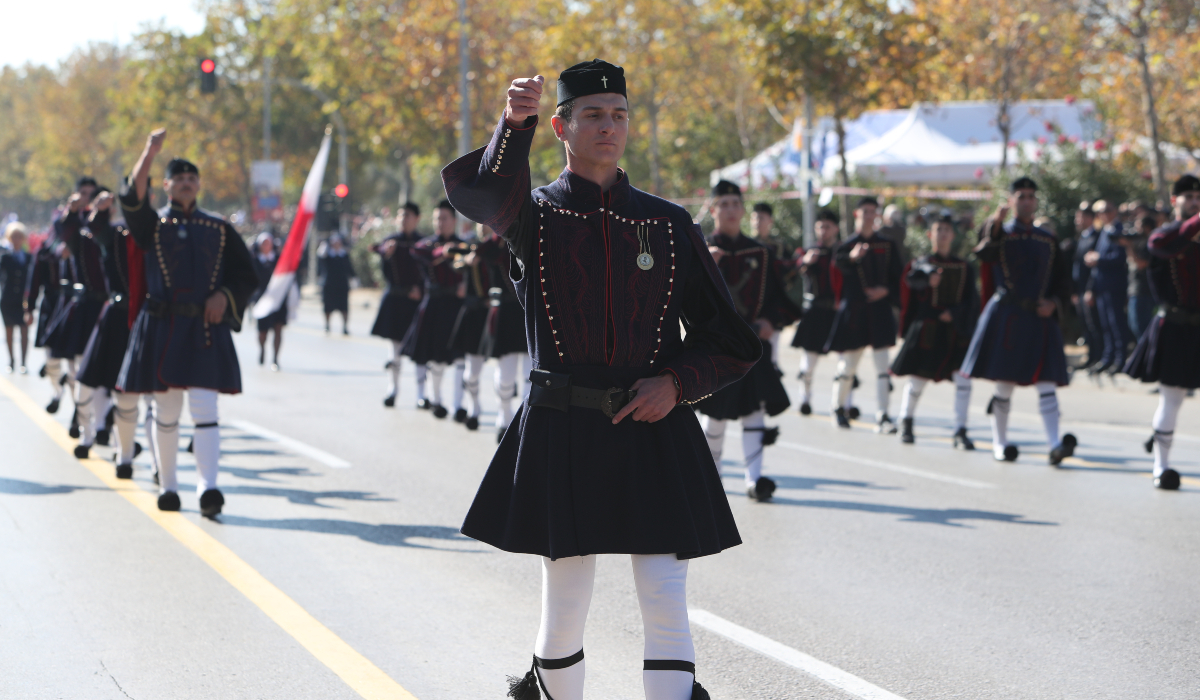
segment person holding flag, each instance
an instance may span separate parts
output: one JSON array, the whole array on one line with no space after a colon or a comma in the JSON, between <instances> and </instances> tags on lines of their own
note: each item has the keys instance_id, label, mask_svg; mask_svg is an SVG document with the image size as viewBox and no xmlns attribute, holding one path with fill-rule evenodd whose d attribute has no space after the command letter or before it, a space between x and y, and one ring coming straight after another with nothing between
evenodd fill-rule
<instances>
[{"instance_id":1,"label":"person holding flag","mask_svg":"<svg viewBox=\"0 0 1200 700\"><path fill-rule=\"evenodd\" d=\"M201 177L196 165L177 157L167 164L163 185L169 203L157 212L148 205L151 166L162 148L166 130L160 129L151 133L131 176L123 184L120 199L132 244L129 249L130 316L132 323L129 342L116 385L119 392L153 394L155 406L152 434L159 472L159 510L176 511L180 509L175 468L178 450L178 428L185 392L195 426L194 445L200 513L209 518L221 513L225 498L217 488L219 445L217 398L219 393L241 393L240 369L231 331L240 330L242 314L257 281L246 244L227 221L196 207Z\"/></svg>"}]
</instances>

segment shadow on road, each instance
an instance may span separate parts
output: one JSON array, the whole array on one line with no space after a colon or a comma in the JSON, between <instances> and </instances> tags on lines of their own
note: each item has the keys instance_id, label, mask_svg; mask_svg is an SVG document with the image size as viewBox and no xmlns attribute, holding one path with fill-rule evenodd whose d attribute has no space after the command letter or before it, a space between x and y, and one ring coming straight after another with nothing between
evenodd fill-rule
<instances>
[{"instance_id":1,"label":"shadow on road","mask_svg":"<svg viewBox=\"0 0 1200 700\"><path fill-rule=\"evenodd\" d=\"M811 500L800 500L781 497L774 497L770 503L774 504L813 508L820 508L894 515L902 516L901 521L938 524L953 527L972 527L960 521L990 521L1026 525L1055 526L1059 523L1025 520L1023 515L968 509L927 509L843 501Z\"/></svg>"},{"instance_id":2,"label":"shadow on road","mask_svg":"<svg viewBox=\"0 0 1200 700\"><path fill-rule=\"evenodd\" d=\"M481 553L484 549L470 550L459 547L442 547L410 541L419 538L466 544L480 544L460 534L457 529L443 526L419 525L396 525L388 524L374 525L352 521L331 519L295 519L265 520L225 514L220 517L221 522L226 525L335 534L354 536L366 542L381 545L469 553Z\"/></svg>"},{"instance_id":3,"label":"shadow on road","mask_svg":"<svg viewBox=\"0 0 1200 700\"><path fill-rule=\"evenodd\" d=\"M895 486L883 486L864 481L802 477L771 474L770 478L774 480L779 488L818 491L826 487L838 487L855 488L876 491L899 491L903 488ZM739 472L724 472L721 477L728 478L744 478L744 474Z\"/></svg>"},{"instance_id":4,"label":"shadow on road","mask_svg":"<svg viewBox=\"0 0 1200 700\"><path fill-rule=\"evenodd\" d=\"M87 486L51 485L30 481L0 477L0 494L23 495L45 495L68 494L78 490L103 490L96 487Z\"/></svg>"},{"instance_id":5,"label":"shadow on road","mask_svg":"<svg viewBox=\"0 0 1200 700\"><path fill-rule=\"evenodd\" d=\"M220 466L220 472L229 474L232 476L248 480L257 481L275 482L277 480L266 477L269 475L292 476L320 476L306 467L281 467L258 469L224 466Z\"/></svg>"},{"instance_id":6,"label":"shadow on road","mask_svg":"<svg viewBox=\"0 0 1200 700\"><path fill-rule=\"evenodd\" d=\"M225 495L246 495L282 497L295 504L308 505L324 508L333 508L334 506L318 502L324 499L340 499L370 502L393 502L394 499L380 496L374 492L354 491L309 491L298 489L261 487L257 486L223 485L219 488Z\"/></svg>"}]
</instances>

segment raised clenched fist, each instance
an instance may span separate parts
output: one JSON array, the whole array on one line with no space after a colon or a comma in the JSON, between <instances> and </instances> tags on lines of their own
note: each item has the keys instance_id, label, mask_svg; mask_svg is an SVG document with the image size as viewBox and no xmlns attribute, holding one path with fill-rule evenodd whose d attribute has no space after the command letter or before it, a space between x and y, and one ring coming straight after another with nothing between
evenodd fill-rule
<instances>
[{"instance_id":1,"label":"raised clenched fist","mask_svg":"<svg viewBox=\"0 0 1200 700\"><path fill-rule=\"evenodd\" d=\"M161 151L167 130L164 128L151 132L147 139L146 148L147 153L152 157L156 156Z\"/></svg>"},{"instance_id":2,"label":"raised clenched fist","mask_svg":"<svg viewBox=\"0 0 1200 700\"><path fill-rule=\"evenodd\" d=\"M525 78L513 80L507 93L507 103L505 113L505 118L509 125L515 128L524 128L527 118L538 115L539 105L545 80L543 76L538 75L532 78Z\"/></svg>"}]
</instances>

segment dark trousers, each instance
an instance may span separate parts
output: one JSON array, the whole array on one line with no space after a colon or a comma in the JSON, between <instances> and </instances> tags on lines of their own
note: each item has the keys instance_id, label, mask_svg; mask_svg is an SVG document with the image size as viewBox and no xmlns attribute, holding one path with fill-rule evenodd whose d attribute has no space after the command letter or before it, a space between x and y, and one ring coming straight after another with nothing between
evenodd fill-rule
<instances>
[{"instance_id":1,"label":"dark trousers","mask_svg":"<svg viewBox=\"0 0 1200 700\"><path fill-rule=\"evenodd\" d=\"M1122 367L1124 363L1127 343L1131 334L1129 329L1128 318L1125 313L1126 295L1123 290L1119 292L1094 292L1095 308L1099 322L1101 339L1103 348L1100 360L1106 367Z\"/></svg>"},{"instance_id":2,"label":"dark trousers","mask_svg":"<svg viewBox=\"0 0 1200 700\"><path fill-rule=\"evenodd\" d=\"M1081 295L1076 306L1077 313L1082 330L1083 339L1088 350L1087 361L1087 367L1099 361L1102 354L1103 344L1098 315L1095 306L1086 304Z\"/></svg>"}]
</instances>

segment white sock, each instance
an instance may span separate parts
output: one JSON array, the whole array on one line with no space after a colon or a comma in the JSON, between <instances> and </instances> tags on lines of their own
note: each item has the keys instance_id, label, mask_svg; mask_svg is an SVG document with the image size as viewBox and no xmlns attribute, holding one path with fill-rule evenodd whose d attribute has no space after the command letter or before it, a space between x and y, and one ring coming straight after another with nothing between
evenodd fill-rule
<instances>
[{"instance_id":1,"label":"white sock","mask_svg":"<svg viewBox=\"0 0 1200 700\"><path fill-rule=\"evenodd\" d=\"M1059 428L1060 413L1056 393L1056 384L1052 382L1039 382L1035 385L1039 395L1039 409L1043 422L1048 445L1052 449L1060 445Z\"/></svg>"},{"instance_id":2,"label":"white sock","mask_svg":"<svg viewBox=\"0 0 1200 700\"><path fill-rule=\"evenodd\" d=\"M1011 408L1011 397L1015 388L1014 384L1006 382L996 382L994 395L991 402L992 411L991 418L993 437L993 450L997 457L1003 457L1004 449L1007 445L1007 431L1008 419Z\"/></svg>"},{"instance_id":3,"label":"white sock","mask_svg":"<svg viewBox=\"0 0 1200 700\"><path fill-rule=\"evenodd\" d=\"M514 415L513 400L516 396L517 392L516 376L518 364L521 358L521 353L510 353L499 358L495 374L495 389L499 403L496 427L500 429L506 429L512 422Z\"/></svg>"},{"instance_id":4,"label":"white sock","mask_svg":"<svg viewBox=\"0 0 1200 700\"><path fill-rule=\"evenodd\" d=\"M1169 466L1169 454L1173 441L1173 435L1182 403L1187 393L1187 389L1160 384L1160 396L1159 403L1153 418L1154 440L1153 452L1154 456L1154 475L1159 477Z\"/></svg>"},{"instance_id":5,"label":"white sock","mask_svg":"<svg viewBox=\"0 0 1200 700\"><path fill-rule=\"evenodd\" d=\"M456 412L462 408L465 388L464 379L466 364L464 358L460 358L455 361L454 366L453 399L453 411Z\"/></svg>"},{"instance_id":6,"label":"white sock","mask_svg":"<svg viewBox=\"0 0 1200 700\"><path fill-rule=\"evenodd\" d=\"M903 419L910 419L914 417L917 404L924 388L929 381L915 375L911 375L906 383L902 396L902 401L900 409L900 417Z\"/></svg>"},{"instance_id":7,"label":"white sock","mask_svg":"<svg viewBox=\"0 0 1200 700\"><path fill-rule=\"evenodd\" d=\"M813 378L820 355L812 351L805 351L802 356L800 369L801 391L801 403L811 403Z\"/></svg>"},{"instance_id":8,"label":"white sock","mask_svg":"<svg viewBox=\"0 0 1200 700\"><path fill-rule=\"evenodd\" d=\"M596 556L590 555L581 557L571 557L553 560L543 557L543 578L542 617L534 652L540 658L550 660L570 657L582 649L585 623L593 591L596 563ZM585 671L585 660L566 668L550 670L538 668L537 673L553 700L582 700Z\"/></svg>"},{"instance_id":9,"label":"white sock","mask_svg":"<svg viewBox=\"0 0 1200 700\"><path fill-rule=\"evenodd\" d=\"M392 345L393 350L389 372L388 396L397 396L399 389L399 378L401 367L401 343L393 340Z\"/></svg>"},{"instance_id":10,"label":"white sock","mask_svg":"<svg viewBox=\"0 0 1200 700\"><path fill-rule=\"evenodd\" d=\"M856 368L861 358L863 350L858 349L845 352L839 354L836 376L834 378L832 405L833 410L839 407L848 408Z\"/></svg>"},{"instance_id":11,"label":"white sock","mask_svg":"<svg viewBox=\"0 0 1200 700\"><path fill-rule=\"evenodd\" d=\"M426 383L428 372L427 366L423 364L417 364L414 368L416 379L416 398L418 402L426 400Z\"/></svg>"},{"instance_id":12,"label":"white sock","mask_svg":"<svg viewBox=\"0 0 1200 700\"><path fill-rule=\"evenodd\" d=\"M695 662L695 653L687 614L686 597L687 560L680 560L673 554L659 555L632 555L634 578L643 620L645 640L644 659L672 661ZM691 700L694 674L683 671L643 670L643 683L647 700Z\"/></svg>"},{"instance_id":13,"label":"white sock","mask_svg":"<svg viewBox=\"0 0 1200 700\"><path fill-rule=\"evenodd\" d=\"M115 407L113 427L119 451L118 456L118 464L130 464L133 458L136 426L138 417L138 402L139 394L118 392L114 396Z\"/></svg>"},{"instance_id":14,"label":"white sock","mask_svg":"<svg viewBox=\"0 0 1200 700\"><path fill-rule=\"evenodd\" d=\"M890 405L890 382L887 347L879 349L874 349L872 354L877 374L876 381L877 407L877 420L888 413Z\"/></svg>"},{"instance_id":15,"label":"white sock","mask_svg":"<svg viewBox=\"0 0 1200 700\"><path fill-rule=\"evenodd\" d=\"M62 362L61 358L48 357L46 363L47 378L52 384L53 397L56 399L61 399L63 392L63 387L61 381L63 374Z\"/></svg>"},{"instance_id":16,"label":"white sock","mask_svg":"<svg viewBox=\"0 0 1200 700\"><path fill-rule=\"evenodd\" d=\"M154 421L152 427L154 436L153 441L157 459L160 493L178 490L176 466L178 452L179 422L183 404L184 389L171 389L165 392L155 392L154 397Z\"/></svg>"},{"instance_id":17,"label":"white sock","mask_svg":"<svg viewBox=\"0 0 1200 700\"><path fill-rule=\"evenodd\" d=\"M956 429L965 429L968 424L968 414L972 385L970 377L957 370L952 373L955 386L955 407Z\"/></svg>"},{"instance_id":18,"label":"white sock","mask_svg":"<svg viewBox=\"0 0 1200 700\"><path fill-rule=\"evenodd\" d=\"M745 481L748 486L754 486L762 473L764 447L763 443L765 420L765 412L760 410L742 418L743 434L742 438L745 469Z\"/></svg>"},{"instance_id":19,"label":"white sock","mask_svg":"<svg viewBox=\"0 0 1200 700\"><path fill-rule=\"evenodd\" d=\"M195 425L193 439L197 476L196 491L198 495L207 490L216 488L219 469L220 439L218 420L218 391L207 389L191 388L187 390L189 411Z\"/></svg>"},{"instance_id":20,"label":"white sock","mask_svg":"<svg viewBox=\"0 0 1200 700\"><path fill-rule=\"evenodd\" d=\"M480 391L480 378L486 358L477 354L467 354L466 359L466 372L463 379L463 383L471 404L469 415L477 418L481 414Z\"/></svg>"},{"instance_id":21,"label":"white sock","mask_svg":"<svg viewBox=\"0 0 1200 700\"><path fill-rule=\"evenodd\" d=\"M432 386L432 404L439 406L443 405L442 398L442 380L443 374L446 368L445 364L433 362L428 362L427 367Z\"/></svg>"},{"instance_id":22,"label":"white sock","mask_svg":"<svg viewBox=\"0 0 1200 700\"><path fill-rule=\"evenodd\" d=\"M726 421L708 416L703 416L701 424L711 453L719 471L722 456L726 425Z\"/></svg>"},{"instance_id":23,"label":"white sock","mask_svg":"<svg viewBox=\"0 0 1200 700\"><path fill-rule=\"evenodd\" d=\"M95 438L94 405L94 389L80 383L76 385L75 398L75 405L80 432L80 446L90 446L94 444Z\"/></svg>"}]
</instances>

